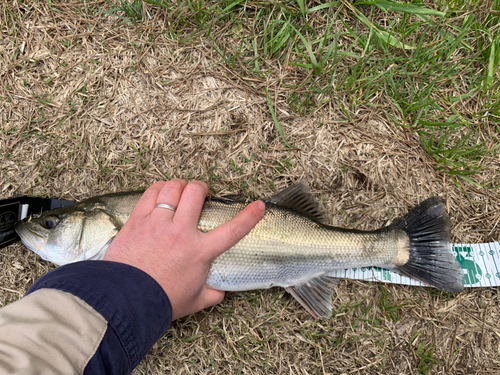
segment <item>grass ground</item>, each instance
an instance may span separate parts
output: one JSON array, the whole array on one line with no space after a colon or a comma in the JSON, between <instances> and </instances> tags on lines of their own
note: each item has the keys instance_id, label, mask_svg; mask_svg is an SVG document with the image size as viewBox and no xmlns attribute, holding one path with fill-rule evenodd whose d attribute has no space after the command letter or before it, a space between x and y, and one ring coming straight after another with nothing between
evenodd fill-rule
<instances>
[{"instance_id":1,"label":"grass ground","mask_svg":"<svg viewBox=\"0 0 500 375\"><path fill-rule=\"evenodd\" d=\"M174 177L206 180L215 195L239 193L251 198L264 197L298 180L306 180L331 212L333 225L363 229L380 228L432 194L445 197L453 223L453 242L484 242L500 240L499 117L500 5L498 1L444 1L400 6L386 1L360 2L193 1L9 1L0 1L0 151L0 196L23 194L79 199L106 192L140 189L157 180ZM497 288L472 289L455 296L432 289L343 281L337 290L332 320L315 321L281 289L228 294L223 304L175 323L136 370L137 374L177 373L320 374L500 374L500 311ZM53 266L16 244L0 253L0 306L20 298L33 281Z\"/></svg>"}]
</instances>

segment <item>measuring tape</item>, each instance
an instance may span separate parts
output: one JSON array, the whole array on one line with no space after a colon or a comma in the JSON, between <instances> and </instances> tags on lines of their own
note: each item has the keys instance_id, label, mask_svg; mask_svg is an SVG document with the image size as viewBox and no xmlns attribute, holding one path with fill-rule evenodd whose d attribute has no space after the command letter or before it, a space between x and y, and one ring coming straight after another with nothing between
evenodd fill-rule
<instances>
[{"instance_id":1,"label":"measuring tape","mask_svg":"<svg viewBox=\"0 0 500 375\"><path fill-rule=\"evenodd\" d=\"M449 247L456 257L464 273L464 287L489 287L500 286L500 242L493 242L491 243L469 244L453 244ZM373 281L416 286L427 286L423 283L387 269L376 267L364 267L360 268L354 268L342 271L336 271L329 274L334 277Z\"/></svg>"}]
</instances>

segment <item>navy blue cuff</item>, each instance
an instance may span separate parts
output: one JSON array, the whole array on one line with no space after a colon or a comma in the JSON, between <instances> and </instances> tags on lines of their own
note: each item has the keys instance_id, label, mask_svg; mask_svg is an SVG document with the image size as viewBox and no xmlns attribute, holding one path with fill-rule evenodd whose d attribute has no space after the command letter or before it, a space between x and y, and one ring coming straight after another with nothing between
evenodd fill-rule
<instances>
[{"instance_id":1,"label":"navy blue cuff","mask_svg":"<svg viewBox=\"0 0 500 375\"><path fill-rule=\"evenodd\" d=\"M108 322L108 333L110 327L123 347L124 353L115 353L107 358L114 358L118 361L122 360L125 354L130 370L134 369L153 345L165 332L171 324L172 316L172 307L166 294L159 284L150 276L141 270L125 264L106 261L96 261L92 260L73 263L58 268L48 273L37 280L27 293L32 293L37 290L45 288L56 289L70 293L85 301L104 317Z\"/></svg>"}]
</instances>

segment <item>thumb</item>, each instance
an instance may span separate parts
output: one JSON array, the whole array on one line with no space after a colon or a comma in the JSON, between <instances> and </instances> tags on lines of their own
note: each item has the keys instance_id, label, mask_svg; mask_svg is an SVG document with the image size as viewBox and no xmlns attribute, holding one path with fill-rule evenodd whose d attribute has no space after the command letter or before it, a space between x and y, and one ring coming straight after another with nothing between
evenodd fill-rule
<instances>
[{"instance_id":1,"label":"thumb","mask_svg":"<svg viewBox=\"0 0 500 375\"><path fill-rule=\"evenodd\" d=\"M202 309L221 303L225 295L225 292L219 290L213 289L207 286L205 286L203 301L205 305Z\"/></svg>"},{"instance_id":2,"label":"thumb","mask_svg":"<svg viewBox=\"0 0 500 375\"><path fill-rule=\"evenodd\" d=\"M211 257L210 261L211 261L237 243L251 231L257 223L261 220L264 215L265 209L265 204L260 200L251 203L247 206L232 219L228 222L223 224L207 233L206 234L207 239L206 243L210 244L207 252Z\"/></svg>"}]
</instances>

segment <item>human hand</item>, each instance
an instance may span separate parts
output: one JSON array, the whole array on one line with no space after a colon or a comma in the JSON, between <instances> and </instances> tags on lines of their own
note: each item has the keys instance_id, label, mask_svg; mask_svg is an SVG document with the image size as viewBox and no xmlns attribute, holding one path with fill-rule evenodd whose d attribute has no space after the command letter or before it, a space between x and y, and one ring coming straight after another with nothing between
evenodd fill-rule
<instances>
[{"instance_id":1,"label":"human hand","mask_svg":"<svg viewBox=\"0 0 500 375\"><path fill-rule=\"evenodd\" d=\"M249 232L263 216L266 205L261 201L253 202L230 221L207 233L199 231L197 226L205 198L208 193L208 185L199 181L193 181L188 184L184 180L176 179L166 182L159 182L154 184L143 194L127 222L110 245L103 260L125 263L140 269L152 276L162 287L170 299L173 312L172 321L222 302L224 292L210 288L205 284L211 263L219 255L233 246ZM176 207L176 211L155 207L159 202Z\"/></svg>"}]
</instances>

